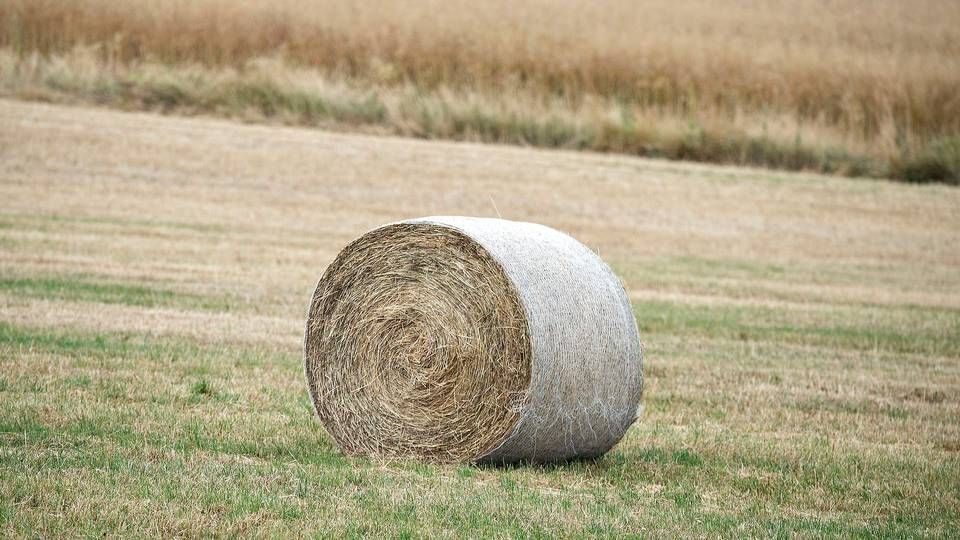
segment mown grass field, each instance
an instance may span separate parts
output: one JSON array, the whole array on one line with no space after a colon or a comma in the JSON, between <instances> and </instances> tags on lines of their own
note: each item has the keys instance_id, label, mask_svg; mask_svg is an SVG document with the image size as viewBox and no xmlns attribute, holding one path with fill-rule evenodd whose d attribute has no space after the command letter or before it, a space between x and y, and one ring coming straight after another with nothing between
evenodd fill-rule
<instances>
[{"instance_id":1,"label":"mown grass field","mask_svg":"<svg viewBox=\"0 0 960 540\"><path fill-rule=\"evenodd\" d=\"M960 184L960 4L953 0L649 0L639 4L628 0L424 1L256 0L0 0L0 95L59 102L77 102L187 114L214 114L250 120L445 139L497 142L863 176Z\"/></svg>"},{"instance_id":2,"label":"mown grass field","mask_svg":"<svg viewBox=\"0 0 960 540\"><path fill-rule=\"evenodd\" d=\"M960 532L960 194L956 189L707 166L581 153L412 140L0 101L0 536L350 536L711 537L774 536L957 537ZM437 213L493 216L542 222L570 233L601 253L625 280L646 350L644 412L621 443L600 460L552 466L496 468L348 458L338 454L312 412L302 372L300 344L307 300L322 270L343 244L376 224Z\"/></svg>"}]
</instances>

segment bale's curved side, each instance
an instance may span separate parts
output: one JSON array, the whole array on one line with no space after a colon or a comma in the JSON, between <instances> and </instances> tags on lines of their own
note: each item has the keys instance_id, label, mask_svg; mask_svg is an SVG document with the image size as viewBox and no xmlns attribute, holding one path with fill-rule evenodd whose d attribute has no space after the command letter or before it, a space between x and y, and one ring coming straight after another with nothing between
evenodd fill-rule
<instances>
[{"instance_id":1,"label":"bale's curved side","mask_svg":"<svg viewBox=\"0 0 960 540\"><path fill-rule=\"evenodd\" d=\"M642 353L637 327L628 298L619 280L598 256L576 240L551 228L536 224L495 219L440 216L411 221L446 225L462 231L481 245L499 262L517 290L526 315L532 351L530 388L520 420L504 442L480 458L484 461L509 462L521 460L550 461L601 455L618 442L635 418L642 389Z\"/></svg>"}]
</instances>

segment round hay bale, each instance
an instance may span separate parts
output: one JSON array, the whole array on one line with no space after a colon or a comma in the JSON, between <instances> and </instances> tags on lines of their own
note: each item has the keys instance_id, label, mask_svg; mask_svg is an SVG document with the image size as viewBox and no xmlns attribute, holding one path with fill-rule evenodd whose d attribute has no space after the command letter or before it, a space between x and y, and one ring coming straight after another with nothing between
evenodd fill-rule
<instances>
[{"instance_id":1,"label":"round hay bale","mask_svg":"<svg viewBox=\"0 0 960 540\"><path fill-rule=\"evenodd\" d=\"M367 233L344 248L319 280L309 310L305 336L305 374L316 412L334 441L347 453L380 456L413 456L435 461L544 462L601 455L617 443L634 420L642 388L642 351L630 303L619 280L598 256L571 237L541 225L496 219L457 217L430 217L386 225Z\"/></svg>"}]
</instances>

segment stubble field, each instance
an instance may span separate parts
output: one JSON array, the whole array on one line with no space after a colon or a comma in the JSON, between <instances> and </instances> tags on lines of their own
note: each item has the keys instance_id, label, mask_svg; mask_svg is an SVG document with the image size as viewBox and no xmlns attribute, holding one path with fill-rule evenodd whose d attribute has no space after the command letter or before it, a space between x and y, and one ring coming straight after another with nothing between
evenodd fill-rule
<instances>
[{"instance_id":1,"label":"stubble field","mask_svg":"<svg viewBox=\"0 0 960 540\"><path fill-rule=\"evenodd\" d=\"M960 520L960 190L698 165L581 153L412 140L0 101L0 535L59 536L145 533L158 536L312 535L471 536L712 536L777 535L958 536ZM493 216L541 222L568 232L599 252L621 276L632 300L646 350L644 411L621 444L601 460L546 467L437 466L408 461L381 462L340 456L312 413L302 373L300 344L307 300L317 279L341 246L373 226L398 219L439 213Z\"/></svg>"}]
</instances>

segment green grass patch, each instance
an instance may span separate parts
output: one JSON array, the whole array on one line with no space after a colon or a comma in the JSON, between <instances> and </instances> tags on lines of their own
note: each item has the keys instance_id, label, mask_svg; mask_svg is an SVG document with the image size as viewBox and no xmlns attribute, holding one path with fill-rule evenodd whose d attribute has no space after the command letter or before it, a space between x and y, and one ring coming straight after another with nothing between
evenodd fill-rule
<instances>
[{"instance_id":1,"label":"green grass patch","mask_svg":"<svg viewBox=\"0 0 960 540\"><path fill-rule=\"evenodd\" d=\"M8 219L0 229L7 228L28 228L32 230L48 230L52 226L69 227L71 231L76 231L76 225L111 226L119 226L127 228L168 229L208 234L223 234L236 230L236 224L231 227L218 224L151 220L145 220L99 216L75 216L55 214L25 213L13 213L5 212L0 214Z\"/></svg>"},{"instance_id":2,"label":"green grass patch","mask_svg":"<svg viewBox=\"0 0 960 540\"><path fill-rule=\"evenodd\" d=\"M28 298L82 302L93 302L148 307L173 307L196 308L222 311L228 310L233 303L229 298L210 297L143 285L105 280L86 275L60 275L41 277L18 277L0 276L0 292Z\"/></svg>"},{"instance_id":3,"label":"green grass patch","mask_svg":"<svg viewBox=\"0 0 960 540\"><path fill-rule=\"evenodd\" d=\"M861 350L948 355L960 355L960 322L948 312L915 313L913 325L895 324L892 320L887 326L874 319L875 313L864 311L861 321L849 316L842 324L833 312L820 316L793 311L787 308L684 304L661 301L634 301L633 306L639 329L646 340L655 342L658 334L691 335L747 341L765 341Z\"/></svg>"},{"instance_id":4,"label":"green grass patch","mask_svg":"<svg viewBox=\"0 0 960 540\"><path fill-rule=\"evenodd\" d=\"M287 366L299 364L299 354L288 352L279 353L260 348L245 348L220 345L209 345L187 339L172 337L158 337L141 334L120 332L98 333L60 329L53 330L49 329L21 327L7 322L0 321L0 349L14 354L33 353L52 353L80 360L78 366L94 364L96 360L129 358L156 361L160 360L181 361L184 372L196 370L198 366L210 366L216 360L228 360L231 365L262 365L266 362L281 361Z\"/></svg>"}]
</instances>

